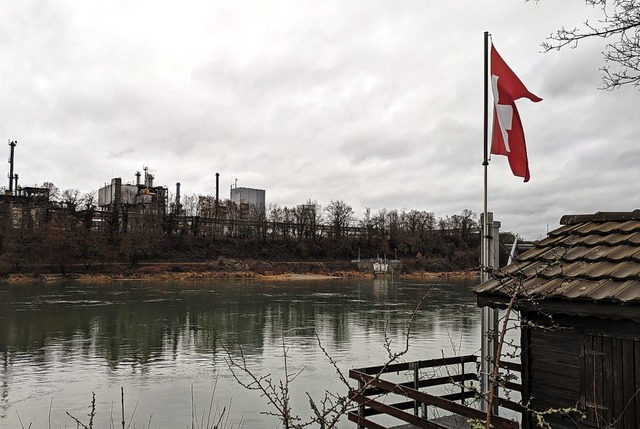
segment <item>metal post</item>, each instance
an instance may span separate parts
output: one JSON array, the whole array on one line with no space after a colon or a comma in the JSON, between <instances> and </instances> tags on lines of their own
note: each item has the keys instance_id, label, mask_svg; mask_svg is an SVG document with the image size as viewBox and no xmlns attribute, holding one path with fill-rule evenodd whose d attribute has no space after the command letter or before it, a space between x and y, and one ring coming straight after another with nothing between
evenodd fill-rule
<instances>
[{"instance_id":1,"label":"metal post","mask_svg":"<svg viewBox=\"0 0 640 429\"><path fill-rule=\"evenodd\" d=\"M464 398L465 390L465 367L465 363L463 359L461 359L461 374L462 378L461 385L461 393L462 395L461 400L461 404L465 406L465 396Z\"/></svg>"},{"instance_id":2,"label":"metal post","mask_svg":"<svg viewBox=\"0 0 640 429\"><path fill-rule=\"evenodd\" d=\"M419 369L417 363L414 368L414 388L415 390L419 390ZM416 400L414 400L414 415L418 416L419 414L420 403Z\"/></svg>"},{"instance_id":3,"label":"metal post","mask_svg":"<svg viewBox=\"0 0 640 429\"><path fill-rule=\"evenodd\" d=\"M501 222L493 220L492 225L492 236L490 260L492 268L497 269L501 268L500 263L499 255L500 247L500 232ZM493 347L491 351L493 357L492 364L501 357L497 355L498 342L499 336L499 309L493 309L493 326L491 330L492 337L491 340ZM493 404L493 409L492 411L494 415L498 415L499 411L499 401L495 400ZM499 395L499 387L495 386L495 394Z\"/></svg>"},{"instance_id":4,"label":"metal post","mask_svg":"<svg viewBox=\"0 0 640 429\"><path fill-rule=\"evenodd\" d=\"M365 417L365 407L364 403L360 403L358 407L358 415L361 419ZM364 383L361 379L358 382L358 392L360 392L360 394L364 394ZM358 429L365 429L365 427L361 425L358 425Z\"/></svg>"},{"instance_id":5,"label":"metal post","mask_svg":"<svg viewBox=\"0 0 640 429\"><path fill-rule=\"evenodd\" d=\"M498 326L499 315L498 310L487 307L483 307L481 321L481 356L480 377L481 391L485 396L485 400L481 401L481 410L486 412L488 404L488 395L491 385L491 375L496 357ZM489 270L499 268L499 229L501 224L497 221L493 221L493 213L489 212L487 217L487 221L483 220L483 227L490 225L489 233L486 235L487 245L483 246L482 251L488 254L481 259L488 265L483 266L481 282L489 281ZM493 412L497 414L497 400ZM483 229L483 237L486 233Z\"/></svg>"}]
</instances>

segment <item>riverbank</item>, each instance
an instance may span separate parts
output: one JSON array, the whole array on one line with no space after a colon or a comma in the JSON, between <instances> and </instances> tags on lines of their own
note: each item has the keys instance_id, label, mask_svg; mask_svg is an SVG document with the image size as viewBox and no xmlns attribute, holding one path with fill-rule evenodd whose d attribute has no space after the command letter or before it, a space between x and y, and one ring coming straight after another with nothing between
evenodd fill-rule
<instances>
[{"instance_id":1,"label":"riverbank","mask_svg":"<svg viewBox=\"0 0 640 429\"><path fill-rule=\"evenodd\" d=\"M102 264L94 266L84 266L72 272L55 273L40 269L33 272L13 273L3 275L0 283L49 282L73 280L87 282L101 282L131 280L179 280L228 279L305 280L336 278L374 278L372 273L358 271L350 262L334 261L306 262L296 261L280 261L238 260L219 258L215 261L201 262L163 262L138 264L134 266L122 264ZM479 275L477 270L440 272L414 271L404 271L394 274L399 278L433 279L454 278L475 278Z\"/></svg>"}]
</instances>

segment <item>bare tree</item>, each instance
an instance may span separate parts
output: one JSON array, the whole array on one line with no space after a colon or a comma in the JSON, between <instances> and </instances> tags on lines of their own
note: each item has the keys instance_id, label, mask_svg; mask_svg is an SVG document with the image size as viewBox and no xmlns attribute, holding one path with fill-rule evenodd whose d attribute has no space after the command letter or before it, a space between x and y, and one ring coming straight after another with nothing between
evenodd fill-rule
<instances>
[{"instance_id":1,"label":"bare tree","mask_svg":"<svg viewBox=\"0 0 640 429\"><path fill-rule=\"evenodd\" d=\"M97 205L97 195L96 191L90 191L86 193L85 193L80 197L80 201L82 205L84 210L88 210L95 209Z\"/></svg>"},{"instance_id":2,"label":"bare tree","mask_svg":"<svg viewBox=\"0 0 640 429\"><path fill-rule=\"evenodd\" d=\"M613 40L611 43L607 44L603 53L605 65L600 69L602 73L603 89L612 90L628 84L635 86L640 86L640 0L584 0L586 5L599 8L602 12L602 18L595 22L585 21L582 27L567 28L563 27L550 35L546 42L541 45L545 51L558 50L566 46L576 47L581 40L591 38L599 38Z\"/></svg>"},{"instance_id":3,"label":"bare tree","mask_svg":"<svg viewBox=\"0 0 640 429\"><path fill-rule=\"evenodd\" d=\"M77 189L67 189L62 192L60 199L61 198L62 205L74 213L82 200L81 192Z\"/></svg>"},{"instance_id":4,"label":"bare tree","mask_svg":"<svg viewBox=\"0 0 640 429\"><path fill-rule=\"evenodd\" d=\"M56 186L51 182L45 182L40 186L49 190L49 199L50 201L54 201L58 199L60 195L60 191L58 187Z\"/></svg>"},{"instance_id":5,"label":"bare tree","mask_svg":"<svg viewBox=\"0 0 640 429\"><path fill-rule=\"evenodd\" d=\"M354 212L351 206L350 206L341 200L331 200L329 205L325 208L329 224L330 224L336 239L342 238L347 229L352 223L354 219Z\"/></svg>"},{"instance_id":6,"label":"bare tree","mask_svg":"<svg viewBox=\"0 0 640 429\"><path fill-rule=\"evenodd\" d=\"M181 202L182 210L183 214L190 216L194 216L198 214L198 210L199 206L198 205L199 197L195 193L190 195L184 195Z\"/></svg>"}]
</instances>

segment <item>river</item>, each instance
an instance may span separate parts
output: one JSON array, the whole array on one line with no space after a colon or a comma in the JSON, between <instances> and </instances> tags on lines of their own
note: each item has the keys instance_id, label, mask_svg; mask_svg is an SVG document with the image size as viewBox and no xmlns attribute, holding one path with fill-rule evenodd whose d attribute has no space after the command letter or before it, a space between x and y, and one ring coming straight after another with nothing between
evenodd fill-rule
<instances>
[{"instance_id":1,"label":"river","mask_svg":"<svg viewBox=\"0 0 640 429\"><path fill-rule=\"evenodd\" d=\"M284 353L286 349L289 375L300 373L291 384L292 411L304 420L311 414L306 392L319 402L325 391L346 394L347 388L340 381L322 347L346 375L349 368L383 364L386 359L385 338L390 339L393 352L404 349L406 325L421 297L426 296L415 318L408 352L401 360L414 360L478 352L480 341L480 312L472 292L475 280L432 281L377 279L333 279L329 280L145 282L20 284L0 287L0 428L54 428L77 427L73 416L88 426L92 392L96 394L94 428L121 427L121 387L123 391L126 427L146 428L207 427L208 414L225 411L225 427L278 428L278 419L263 413L275 411L258 392L245 390L232 375L228 365L229 356L238 362L242 353L249 369L257 376L270 375L275 385L284 378ZM354 428L344 417L339 427Z\"/></svg>"}]
</instances>

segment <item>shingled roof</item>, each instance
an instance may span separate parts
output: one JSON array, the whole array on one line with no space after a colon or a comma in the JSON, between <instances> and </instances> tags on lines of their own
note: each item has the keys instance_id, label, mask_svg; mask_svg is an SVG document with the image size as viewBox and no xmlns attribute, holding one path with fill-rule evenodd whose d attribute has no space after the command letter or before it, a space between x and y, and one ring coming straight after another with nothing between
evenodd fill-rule
<instances>
[{"instance_id":1,"label":"shingled roof","mask_svg":"<svg viewBox=\"0 0 640 429\"><path fill-rule=\"evenodd\" d=\"M519 256L516 261L495 274L494 278L478 286L474 291L479 295L511 296L516 286L520 286L519 294L533 299L615 303L627 305L640 304L640 209L632 212L600 212L590 215L566 215L561 218L561 227L549 233L547 238L535 243L533 248Z\"/></svg>"}]
</instances>

